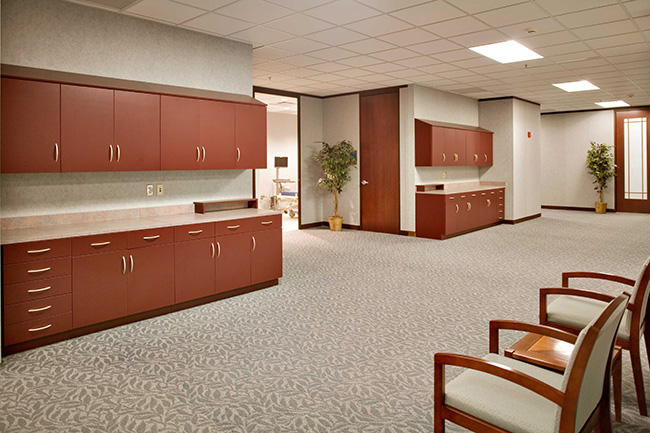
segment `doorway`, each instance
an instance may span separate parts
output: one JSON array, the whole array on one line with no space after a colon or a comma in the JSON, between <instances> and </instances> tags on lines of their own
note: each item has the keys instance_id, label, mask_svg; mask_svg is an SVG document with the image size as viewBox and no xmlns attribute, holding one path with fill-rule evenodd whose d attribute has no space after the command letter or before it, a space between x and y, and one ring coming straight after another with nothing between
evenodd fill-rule
<instances>
[{"instance_id":1,"label":"doorway","mask_svg":"<svg viewBox=\"0 0 650 433\"><path fill-rule=\"evenodd\" d=\"M254 97L267 105L267 169L255 169L254 181L255 185L255 197L260 208L281 211L283 215L283 231L298 230L300 218L298 184L299 175L298 132L298 98L285 95L273 93L266 91L255 91Z\"/></svg>"},{"instance_id":2,"label":"doorway","mask_svg":"<svg viewBox=\"0 0 650 433\"><path fill-rule=\"evenodd\" d=\"M650 213L650 200L648 188L650 181L650 171L648 167L650 163L650 149L648 141L650 110L633 110L616 111L615 140L615 161L618 167L615 183L616 210L622 212Z\"/></svg>"}]
</instances>

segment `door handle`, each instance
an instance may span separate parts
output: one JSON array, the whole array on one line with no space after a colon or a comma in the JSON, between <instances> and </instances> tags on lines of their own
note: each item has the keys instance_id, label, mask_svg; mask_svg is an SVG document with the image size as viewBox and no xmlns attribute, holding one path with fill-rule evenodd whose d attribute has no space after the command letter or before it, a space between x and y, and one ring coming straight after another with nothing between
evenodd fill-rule
<instances>
[{"instance_id":1,"label":"door handle","mask_svg":"<svg viewBox=\"0 0 650 433\"><path fill-rule=\"evenodd\" d=\"M116 145L117 151L117 162L121 161L120 160L121 154L121 150L119 145Z\"/></svg>"},{"instance_id":2,"label":"door handle","mask_svg":"<svg viewBox=\"0 0 650 433\"><path fill-rule=\"evenodd\" d=\"M201 157L201 152L198 146L196 147L197 153L196 163L197 162L199 162Z\"/></svg>"},{"instance_id":3,"label":"door handle","mask_svg":"<svg viewBox=\"0 0 650 433\"><path fill-rule=\"evenodd\" d=\"M484 155L485 162L488 162L488 156L489 155L485 154Z\"/></svg>"},{"instance_id":4,"label":"door handle","mask_svg":"<svg viewBox=\"0 0 650 433\"><path fill-rule=\"evenodd\" d=\"M490 207L491 205L491 200L489 199L487 199L487 206Z\"/></svg>"},{"instance_id":5,"label":"door handle","mask_svg":"<svg viewBox=\"0 0 650 433\"><path fill-rule=\"evenodd\" d=\"M369 182L365 180L362 180L361 183L361 185L367 185Z\"/></svg>"},{"instance_id":6,"label":"door handle","mask_svg":"<svg viewBox=\"0 0 650 433\"><path fill-rule=\"evenodd\" d=\"M109 145L109 162L111 162L113 161L114 153L113 146L111 145Z\"/></svg>"},{"instance_id":7,"label":"door handle","mask_svg":"<svg viewBox=\"0 0 650 433\"><path fill-rule=\"evenodd\" d=\"M58 162L59 160L59 147L58 143L55 143L55 153L54 158L55 162Z\"/></svg>"},{"instance_id":8,"label":"door handle","mask_svg":"<svg viewBox=\"0 0 650 433\"><path fill-rule=\"evenodd\" d=\"M205 161L206 155L206 151L205 147L202 147L203 154L202 158L202 162Z\"/></svg>"},{"instance_id":9,"label":"door handle","mask_svg":"<svg viewBox=\"0 0 650 433\"><path fill-rule=\"evenodd\" d=\"M241 151L240 153L240 149L241 148L237 147L237 157L236 161L238 162L240 161Z\"/></svg>"},{"instance_id":10,"label":"door handle","mask_svg":"<svg viewBox=\"0 0 650 433\"><path fill-rule=\"evenodd\" d=\"M134 260L132 255L128 256L130 257L130 272L133 273L134 267Z\"/></svg>"},{"instance_id":11,"label":"door handle","mask_svg":"<svg viewBox=\"0 0 650 433\"><path fill-rule=\"evenodd\" d=\"M256 247L256 241L254 236L252 236L252 251L255 251Z\"/></svg>"}]
</instances>

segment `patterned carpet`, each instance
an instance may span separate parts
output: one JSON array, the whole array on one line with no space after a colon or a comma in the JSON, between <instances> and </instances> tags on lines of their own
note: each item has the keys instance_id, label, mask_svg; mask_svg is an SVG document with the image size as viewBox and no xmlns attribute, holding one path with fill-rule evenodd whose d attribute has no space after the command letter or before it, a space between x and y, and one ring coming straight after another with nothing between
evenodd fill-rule
<instances>
[{"instance_id":1,"label":"patterned carpet","mask_svg":"<svg viewBox=\"0 0 650 433\"><path fill-rule=\"evenodd\" d=\"M545 211L542 218L514 226L500 226L441 242L397 236L352 231L337 233L319 229L285 233L284 274L280 286L6 357L0 365L0 432L431 432L433 428L433 353L444 351L481 356L487 352L488 319L501 317L537 322L538 287L559 286L562 270L600 270L635 278L650 249L650 216L630 214L597 215L585 212ZM650 419L638 416L628 353L623 354L623 423L615 423L615 432L650 432ZM650 370L644 357L646 395L650 396ZM518 337L514 333L501 340L505 347ZM461 430L448 424L448 432ZM615 285L598 285L605 291Z\"/></svg>"}]
</instances>

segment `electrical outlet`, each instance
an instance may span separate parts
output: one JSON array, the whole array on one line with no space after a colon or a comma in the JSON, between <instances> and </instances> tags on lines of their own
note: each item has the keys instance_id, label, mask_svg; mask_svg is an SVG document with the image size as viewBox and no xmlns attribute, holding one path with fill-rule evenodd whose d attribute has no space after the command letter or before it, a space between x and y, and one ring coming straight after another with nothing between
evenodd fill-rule
<instances>
[{"instance_id":1,"label":"electrical outlet","mask_svg":"<svg viewBox=\"0 0 650 433\"><path fill-rule=\"evenodd\" d=\"M151 185L146 185L146 196L153 196L154 192L154 190L153 185L149 184Z\"/></svg>"},{"instance_id":2,"label":"electrical outlet","mask_svg":"<svg viewBox=\"0 0 650 433\"><path fill-rule=\"evenodd\" d=\"M159 195L164 195L164 193L163 184L159 184L157 185L156 194Z\"/></svg>"},{"instance_id":3,"label":"electrical outlet","mask_svg":"<svg viewBox=\"0 0 650 433\"><path fill-rule=\"evenodd\" d=\"M447 172L445 171L446 172L442 172L442 178L445 179L447 178Z\"/></svg>"}]
</instances>

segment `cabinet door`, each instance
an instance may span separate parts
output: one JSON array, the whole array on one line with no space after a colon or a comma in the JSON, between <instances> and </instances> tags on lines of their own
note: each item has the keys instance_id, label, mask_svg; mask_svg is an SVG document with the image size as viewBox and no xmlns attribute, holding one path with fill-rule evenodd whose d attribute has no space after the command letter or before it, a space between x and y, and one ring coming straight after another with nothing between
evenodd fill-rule
<instances>
[{"instance_id":1,"label":"cabinet door","mask_svg":"<svg viewBox=\"0 0 650 433\"><path fill-rule=\"evenodd\" d=\"M1 119L2 119L1 132L2 149L1 156L1 172L6 173L60 172L60 89L59 84L30 81L6 78L2 78Z\"/></svg>"},{"instance_id":2,"label":"cabinet door","mask_svg":"<svg viewBox=\"0 0 650 433\"><path fill-rule=\"evenodd\" d=\"M455 129L454 134L455 136L453 142L453 165L458 166L462 166L466 165L466 141L467 135L465 134L469 131L459 129Z\"/></svg>"},{"instance_id":3,"label":"cabinet door","mask_svg":"<svg viewBox=\"0 0 650 433\"><path fill-rule=\"evenodd\" d=\"M478 198L475 194L474 196L468 194L460 198L459 203L459 208L458 231L468 230L477 227L479 224L479 205Z\"/></svg>"},{"instance_id":4,"label":"cabinet door","mask_svg":"<svg viewBox=\"0 0 650 433\"><path fill-rule=\"evenodd\" d=\"M251 249L251 284L255 284L276 279L282 277L282 231L279 227L278 229L263 230L252 233L251 238L252 242Z\"/></svg>"},{"instance_id":5,"label":"cabinet door","mask_svg":"<svg viewBox=\"0 0 650 433\"><path fill-rule=\"evenodd\" d=\"M471 166L483 165L483 160L482 133L479 131L472 131L468 130L466 133L466 165Z\"/></svg>"},{"instance_id":6,"label":"cabinet door","mask_svg":"<svg viewBox=\"0 0 650 433\"><path fill-rule=\"evenodd\" d=\"M445 144L445 132L449 128L436 127L434 126L432 130L432 166L445 166L451 164L451 160L447 152Z\"/></svg>"},{"instance_id":7,"label":"cabinet door","mask_svg":"<svg viewBox=\"0 0 650 433\"><path fill-rule=\"evenodd\" d=\"M266 107L253 105L236 104L236 127L235 131L236 147L236 159L235 168L239 169L262 168L267 168L266 139Z\"/></svg>"},{"instance_id":8,"label":"cabinet door","mask_svg":"<svg viewBox=\"0 0 650 433\"><path fill-rule=\"evenodd\" d=\"M478 193L478 197L479 225L481 226L489 224L493 222L495 213L494 210L498 205L494 202L493 196L491 196L489 191L487 192L482 192Z\"/></svg>"},{"instance_id":9,"label":"cabinet door","mask_svg":"<svg viewBox=\"0 0 650 433\"><path fill-rule=\"evenodd\" d=\"M175 256L175 302L180 303L214 294L216 289L215 283L216 275L215 260L216 246L213 238L191 241L181 242L174 244Z\"/></svg>"},{"instance_id":10,"label":"cabinet door","mask_svg":"<svg viewBox=\"0 0 650 433\"><path fill-rule=\"evenodd\" d=\"M251 285L251 236L247 233L225 236L220 236L216 238L217 254L216 266L217 278L217 293L223 292Z\"/></svg>"},{"instance_id":11,"label":"cabinet door","mask_svg":"<svg viewBox=\"0 0 650 433\"><path fill-rule=\"evenodd\" d=\"M480 135L480 165L487 166L493 165L493 134L488 132L482 132Z\"/></svg>"},{"instance_id":12,"label":"cabinet door","mask_svg":"<svg viewBox=\"0 0 650 433\"><path fill-rule=\"evenodd\" d=\"M160 95L115 90L115 156L112 171L141 171L160 170Z\"/></svg>"},{"instance_id":13,"label":"cabinet door","mask_svg":"<svg viewBox=\"0 0 650 433\"><path fill-rule=\"evenodd\" d=\"M113 319L127 315L127 288L126 259L124 251L73 257L73 323L76 328Z\"/></svg>"},{"instance_id":14,"label":"cabinet door","mask_svg":"<svg viewBox=\"0 0 650 433\"><path fill-rule=\"evenodd\" d=\"M445 205L445 234L451 234L459 231L458 224L460 209L460 202L447 202Z\"/></svg>"},{"instance_id":15,"label":"cabinet door","mask_svg":"<svg viewBox=\"0 0 650 433\"><path fill-rule=\"evenodd\" d=\"M161 170L196 170L200 168L201 153L200 144L200 100L188 98L168 96L161 96Z\"/></svg>"},{"instance_id":16,"label":"cabinet door","mask_svg":"<svg viewBox=\"0 0 650 433\"><path fill-rule=\"evenodd\" d=\"M162 245L128 250L128 267L127 272L128 278L127 309L128 315L172 305L175 299L174 284L174 248L173 244Z\"/></svg>"},{"instance_id":17,"label":"cabinet door","mask_svg":"<svg viewBox=\"0 0 650 433\"><path fill-rule=\"evenodd\" d=\"M235 140L235 105L230 103L204 100L201 103L200 132L201 162L201 169L231 169L235 168L236 151Z\"/></svg>"},{"instance_id":18,"label":"cabinet door","mask_svg":"<svg viewBox=\"0 0 650 433\"><path fill-rule=\"evenodd\" d=\"M112 163L117 157L113 140L114 120L113 116L114 108L114 90L107 89L68 85L61 85L61 167L63 172L83 172L110 171L115 170Z\"/></svg>"}]
</instances>

